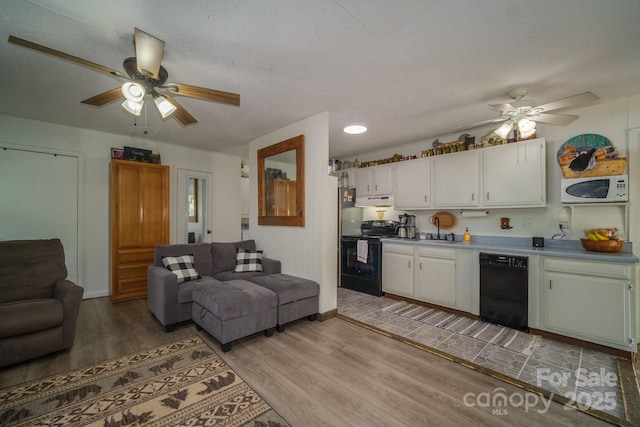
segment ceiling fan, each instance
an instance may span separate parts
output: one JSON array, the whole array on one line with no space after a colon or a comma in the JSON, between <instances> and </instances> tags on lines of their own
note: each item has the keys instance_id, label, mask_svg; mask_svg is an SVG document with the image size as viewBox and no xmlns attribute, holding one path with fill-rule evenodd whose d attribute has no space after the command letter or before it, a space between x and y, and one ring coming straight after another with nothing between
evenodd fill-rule
<instances>
[{"instance_id":1,"label":"ceiling fan","mask_svg":"<svg viewBox=\"0 0 640 427\"><path fill-rule=\"evenodd\" d=\"M509 91L508 96L514 100L510 103L489 105L490 109L500 111L500 117L456 128L453 132L479 127L493 123L504 122L495 132L503 139L517 125L520 136L527 138L535 133L536 122L557 125L565 125L578 118L578 116L553 113L555 111L574 106L591 103L596 101L600 98L591 92L586 92L538 106L532 99L523 99L528 93L528 87L520 87Z\"/></svg>"},{"instance_id":2,"label":"ceiling fan","mask_svg":"<svg viewBox=\"0 0 640 427\"><path fill-rule=\"evenodd\" d=\"M109 75L127 80L123 85L96 95L80 102L88 105L101 106L124 97L123 108L136 116L140 115L146 94L150 95L163 118L171 115L184 125L197 123L196 119L174 99L172 95L186 96L203 100L239 106L240 102L240 95L233 93L179 83L167 83L168 73L166 69L160 65L163 55L165 43L153 36L135 27L134 31L135 57L126 58L122 64L126 74L98 64L13 36L9 36L8 41L12 43L79 64Z\"/></svg>"}]
</instances>

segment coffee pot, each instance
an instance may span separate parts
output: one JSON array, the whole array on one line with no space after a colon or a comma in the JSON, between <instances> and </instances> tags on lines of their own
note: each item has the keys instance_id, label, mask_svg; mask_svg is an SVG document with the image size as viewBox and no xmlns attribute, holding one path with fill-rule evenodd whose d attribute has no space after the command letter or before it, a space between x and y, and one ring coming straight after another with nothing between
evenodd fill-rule
<instances>
[{"instance_id":1,"label":"coffee pot","mask_svg":"<svg viewBox=\"0 0 640 427\"><path fill-rule=\"evenodd\" d=\"M416 238L415 215L404 214L399 216L398 237L404 238L408 238L412 239Z\"/></svg>"}]
</instances>

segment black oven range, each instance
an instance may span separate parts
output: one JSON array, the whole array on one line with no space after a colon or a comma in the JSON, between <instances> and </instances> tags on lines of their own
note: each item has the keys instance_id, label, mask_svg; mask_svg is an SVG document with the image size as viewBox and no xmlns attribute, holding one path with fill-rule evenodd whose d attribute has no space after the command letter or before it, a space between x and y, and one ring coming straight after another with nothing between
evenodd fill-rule
<instances>
[{"instance_id":1,"label":"black oven range","mask_svg":"<svg viewBox=\"0 0 640 427\"><path fill-rule=\"evenodd\" d=\"M396 236L398 222L385 220L362 221L360 235L341 236L341 287L377 296L382 296L382 245L381 238Z\"/></svg>"}]
</instances>

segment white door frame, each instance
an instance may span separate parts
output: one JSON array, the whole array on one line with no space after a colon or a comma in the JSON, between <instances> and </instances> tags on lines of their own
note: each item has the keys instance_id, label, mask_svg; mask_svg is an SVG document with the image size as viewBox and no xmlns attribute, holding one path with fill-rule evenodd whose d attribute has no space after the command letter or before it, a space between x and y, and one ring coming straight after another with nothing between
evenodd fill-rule
<instances>
[{"instance_id":1,"label":"white door frame","mask_svg":"<svg viewBox=\"0 0 640 427\"><path fill-rule=\"evenodd\" d=\"M213 209L213 203L211 195L211 188L213 188L213 172L208 172L177 168L176 199L175 223L176 225L176 243L187 243L188 221L188 216L187 212L188 206L188 180L192 177L203 181L202 194L204 200L201 200L202 212L202 226L203 232L201 241L209 243L213 241L213 231L212 227L213 221L212 215Z\"/></svg>"}]
</instances>

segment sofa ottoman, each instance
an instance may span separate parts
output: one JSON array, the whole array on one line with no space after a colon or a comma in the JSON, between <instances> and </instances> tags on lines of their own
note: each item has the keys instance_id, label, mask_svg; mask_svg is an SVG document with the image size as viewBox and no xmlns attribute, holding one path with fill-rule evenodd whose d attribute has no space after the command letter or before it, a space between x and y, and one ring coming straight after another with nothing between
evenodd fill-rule
<instances>
[{"instance_id":1,"label":"sofa ottoman","mask_svg":"<svg viewBox=\"0 0 640 427\"><path fill-rule=\"evenodd\" d=\"M279 332L283 332L285 328L286 323L306 317L310 320L316 320L319 307L319 294L320 288L319 284L313 281L290 275L281 273L249 278L252 282L272 291L278 296L278 303L277 328Z\"/></svg>"},{"instance_id":2,"label":"sofa ottoman","mask_svg":"<svg viewBox=\"0 0 640 427\"><path fill-rule=\"evenodd\" d=\"M204 330L220 342L223 353L231 350L232 341L263 331L267 337L272 336L277 323L278 296L273 292L266 288L244 280L233 280L231 281L196 285L193 289L192 296L192 318L198 327Z\"/></svg>"}]
</instances>

